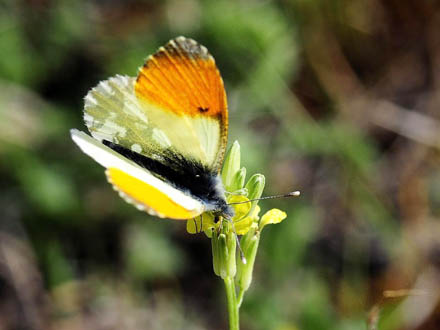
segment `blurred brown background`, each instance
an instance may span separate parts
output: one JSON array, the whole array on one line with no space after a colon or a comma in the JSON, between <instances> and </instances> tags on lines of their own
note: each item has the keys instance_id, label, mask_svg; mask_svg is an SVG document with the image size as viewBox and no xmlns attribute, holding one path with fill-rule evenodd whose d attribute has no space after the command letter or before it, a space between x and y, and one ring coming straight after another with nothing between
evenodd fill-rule
<instances>
[{"instance_id":1,"label":"blurred brown background","mask_svg":"<svg viewBox=\"0 0 440 330\"><path fill-rule=\"evenodd\" d=\"M249 172L266 174L266 195L301 189L302 198L261 202L263 210L274 206L286 210L290 218L265 232L257 260L253 285L243 304L241 314L242 329L292 330L297 329L440 329L440 16L439 1L352 0L206 1L200 0L139 1L3 0L0 9L0 329L71 329L226 329L227 321L222 283L212 272L210 242L204 235L188 235L183 222L153 219L120 200L105 180L103 170L74 146L67 131L73 127L85 129L82 120L83 97L92 86L115 74L135 75L146 56L170 39L182 34L205 44L216 59L226 84L230 109L230 142L236 139L242 144L242 160Z\"/></svg>"}]
</instances>

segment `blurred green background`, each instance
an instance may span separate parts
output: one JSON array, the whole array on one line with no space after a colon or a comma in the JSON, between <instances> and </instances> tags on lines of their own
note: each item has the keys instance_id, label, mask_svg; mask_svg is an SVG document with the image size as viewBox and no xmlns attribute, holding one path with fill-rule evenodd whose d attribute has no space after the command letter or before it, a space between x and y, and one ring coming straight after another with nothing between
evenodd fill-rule
<instances>
[{"instance_id":1,"label":"blurred green background","mask_svg":"<svg viewBox=\"0 0 440 330\"><path fill-rule=\"evenodd\" d=\"M124 203L106 182L102 168L78 150L69 138L69 128L85 129L82 119L83 97L92 86L115 74L135 75L146 56L178 34L194 38L207 47L216 59L226 85L230 110L230 143L237 138L242 146L242 160L249 172L266 174L267 195L301 189L301 198L260 202L263 210L278 206L290 215L286 221L265 231L256 264L254 281L241 309L242 329L308 330L321 329L440 329L440 2L433 0L349 0L209 1L205 0L131 1L3 0L0 4L0 329L82 329L227 329L227 319L222 281L213 274L209 240L203 235L188 235L184 221L157 220Z\"/></svg>"}]
</instances>

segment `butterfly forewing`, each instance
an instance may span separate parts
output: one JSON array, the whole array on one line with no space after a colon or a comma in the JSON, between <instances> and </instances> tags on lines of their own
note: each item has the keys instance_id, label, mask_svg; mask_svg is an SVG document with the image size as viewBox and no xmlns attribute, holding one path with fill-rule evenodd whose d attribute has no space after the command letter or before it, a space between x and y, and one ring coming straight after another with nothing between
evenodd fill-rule
<instances>
[{"instance_id":1,"label":"butterfly forewing","mask_svg":"<svg viewBox=\"0 0 440 330\"><path fill-rule=\"evenodd\" d=\"M158 52L148 58L144 66L140 68L137 78L117 76L102 82L88 93L85 99L85 110L84 119L93 137L101 141L106 140L150 157L160 156L164 150L169 150L207 166L215 172L219 172L227 142L227 101L222 79L213 58L205 48L191 39L180 37L169 42L165 47L161 47Z\"/></svg>"},{"instance_id":2,"label":"butterfly forewing","mask_svg":"<svg viewBox=\"0 0 440 330\"><path fill-rule=\"evenodd\" d=\"M180 37L169 42L165 47L161 47L158 52L148 58L144 66L140 69L135 86L135 92L141 105L149 115L152 122L164 131L175 150L185 156L210 166L217 171L219 171L226 146L227 138L227 101L222 79L213 58L204 47L200 45L193 40Z\"/></svg>"}]
</instances>

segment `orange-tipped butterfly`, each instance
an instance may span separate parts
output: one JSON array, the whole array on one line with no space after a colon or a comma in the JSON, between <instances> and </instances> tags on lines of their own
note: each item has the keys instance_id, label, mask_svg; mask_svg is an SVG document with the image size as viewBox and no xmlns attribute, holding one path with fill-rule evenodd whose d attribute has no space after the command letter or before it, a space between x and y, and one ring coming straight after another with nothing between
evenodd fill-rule
<instances>
[{"instance_id":1,"label":"orange-tipped butterfly","mask_svg":"<svg viewBox=\"0 0 440 330\"><path fill-rule=\"evenodd\" d=\"M224 189L219 174L222 164L227 142L228 114L226 95L223 82L214 60L205 47L188 38L179 37L170 41L147 59L136 78L118 75L100 83L88 93L85 99L84 119L91 136L77 130L71 129L72 139L82 150L105 168L108 180L124 199L152 215L174 219L191 219L207 211L227 217L233 216L233 210L226 202Z\"/></svg>"}]
</instances>

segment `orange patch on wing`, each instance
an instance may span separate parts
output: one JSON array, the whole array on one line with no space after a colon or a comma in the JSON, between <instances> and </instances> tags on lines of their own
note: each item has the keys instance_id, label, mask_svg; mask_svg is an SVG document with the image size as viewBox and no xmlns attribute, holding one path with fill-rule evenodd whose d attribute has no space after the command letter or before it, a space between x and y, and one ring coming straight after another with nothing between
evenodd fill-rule
<instances>
[{"instance_id":1,"label":"orange patch on wing","mask_svg":"<svg viewBox=\"0 0 440 330\"><path fill-rule=\"evenodd\" d=\"M165 194L154 187L116 168L108 168L106 172L108 179L118 191L122 192L138 204L144 205L146 209L152 209L158 216L174 219L190 219L199 215L199 212L195 212L192 210L188 210L172 200Z\"/></svg>"},{"instance_id":2,"label":"orange patch on wing","mask_svg":"<svg viewBox=\"0 0 440 330\"><path fill-rule=\"evenodd\" d=\"M178 115L200 116L210 116L219 118L222 122L223 126L227 126L227 102L223 82L214 60L205 48L191 39L177 38L169 42L165 47L161 47L158 52L148 58L144 66L140 69L135 86L135 91L138 98L159 107L165 111L171 111Z\"/></svg>"}]
</instances>

